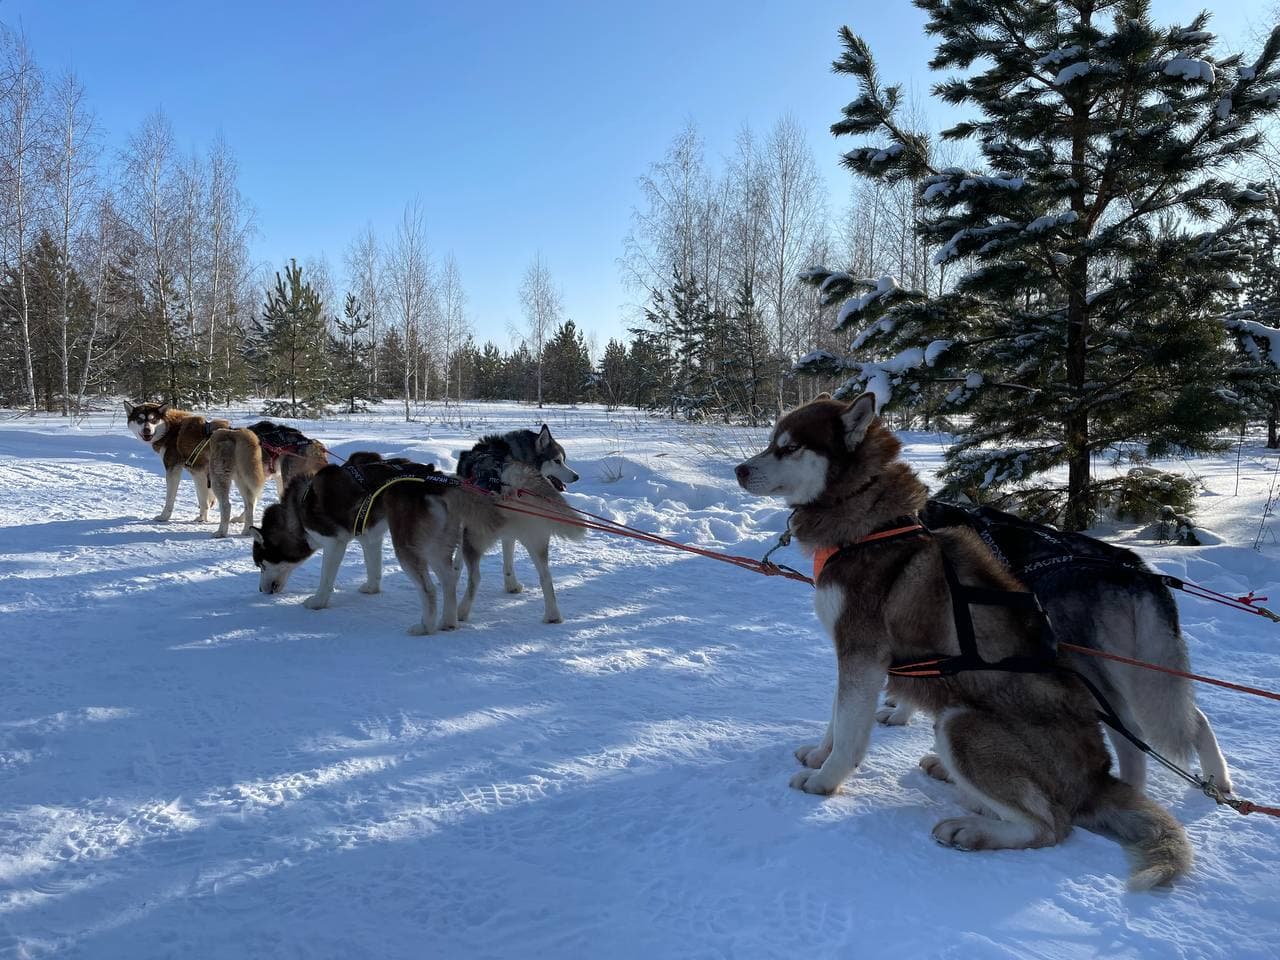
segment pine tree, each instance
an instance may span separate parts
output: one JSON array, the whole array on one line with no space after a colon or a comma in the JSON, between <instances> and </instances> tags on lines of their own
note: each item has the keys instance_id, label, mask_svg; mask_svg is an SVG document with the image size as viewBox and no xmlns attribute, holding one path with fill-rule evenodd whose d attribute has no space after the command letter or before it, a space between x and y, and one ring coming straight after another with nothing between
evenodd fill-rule
<instances>
[{"instance_id":1,"label":"pine tree","mask_svg":"<svg viewBox=\"0 0 1280 960\"><path fill-rule=\"evenodd\" d=\"M323 403L329 394L328 367L326 352L327 332L321 300L309 281L303 279L301 267L292 259L283 277L277 272L274 290L270 291L263 308L264 342L273 388L287 396L287 401L268 404L266 415L292 417L315 416L323 413Z\"/></svg>"},{"instance_id":2,"label":"pine tree","mask_svg":"<svg viewBox=\"0 0 1280 960\"><path fill-rule=\"evenodd\" d=\"M1280 448L1280 189L1272 182L1266 191L1269 199L1263 210L1251 220L1247 244L1250 267L1242 279L1242 302L1224 316L1228 328L1235 334L1242 353L1242 366L1236 377L1238 391L1253 405L1253 414L1268 424L1268 448Z\"/></svg>"},{"instance_id":3,"label":"pine tree","mask_svg":"<svg viewBox=\"0 0 1280 960\"><path fill-rule=\"evenodd\" d=\"M504 359L498 346L491 341L487 341L477 355L473 392L476 398L488 400L502 399L502 383Z\"/></svg>"},{"instance_id":4,"label":"pine tree","mask_svg":"<svg viewBox=\"0 0 1280 960\"><path fill-rule=\"evenodd\" d=\"M335 319L334 324L337 334L332 340L331 388L334 395L346 401L346 412L352 414L359 412L362 408L361 404L371 398L368 392L370 347L363 335L370 325L365 318L360 302L353 293L348 292L344 305L343 317Z\"/></svg>"},{"instance_id":5,"label":"pine tree","mask_svg":"<svg viewBox=\"0 0 1280 960\"><path fill-rule=\"evenodd\" d=\"M669 292L671 308L668 319L668 335L671 339L675 370L675 388L679 406L687 416L708 406L712 401L710 377L710 341L714 319L707 293L695 275L684 276L677 270Z\"/></svg>"},{"instance_id":6,"label":"pine tree","mask_svg":"<svg viewBox=\"0 0 1280 960\"><path fill-rule=\"evenodd\" d=\"M406 355L403 336L396 326L386 326L381 334L377 347L377 371L379 379L376 385L376 393L381 396L394 396L400 388L400 376L406 362Z\"/></svg>"},{"instance_id":7,"label":"pine tree","mask_svg":"<svg viewBox=\"0 0 1280 960\"><path fill-rule=\"evenodd\" d=\"M712 400L708 375L708 349L713 319L709 296L695 275L685 275L676 267L669 289L652 291L650 304L645 310L645 327L631 329L633 335L646 338L654 368L652 372L661 385L671 417L680 412L689 415L708 405Z\"/></svg>"},{"instance_id":8,"label":"pine tree","mask_svg":"<svg viewBox=\"0 0 1280 960\"><path fill-rule=\"evenodd\" d=\"M604 349L597 372L597 382L601 397L610 410L614 409L624 402L628 391L631 372L626 345L612 337Z\"/></svg>"},{"instance_id":9,"label":"pine tree","mask_svg":"<svg viewBox=\"0 0 1280 960\"><path fill-rule=\"evenodd\" d=\"M577 403L582 400L591 372L590 356L584 338L572 320L566 320L545 345L543 362L546 397L555 403Z\"/></svg>"},{"instance_id":10,"label":"pine tree","mask_svg":"<svg viewBox=\"0 0 1280 960\"><path fill-rule=\"evenodd\" d=\"M159 361L162 367L164 382L162 393L167 401L176 406L186 405L195 396L198 385L198 355L193 342L185 335L182 325L186 312L186 308L170 270L162 265L147 284L145 320L141 334L145 338L153 338L161 350Z\"/></svg>"},{"instance_id":11,"label":"pine tree","mask_svg":"<svg viewBox=\"0 0 1280 960\"><path fill-rule=\"evenodd\" d=\"M1239 398L1223 388L1234 360L1217 319L1242 262L1235 239L1264 194L1221 173L1260 145L1255 125L1277 109L1279 28L1251 66L1238 55L1215 61L1205 14L1184 27L1156 28L1145 0L1018 0L981 4L967 0L914 0L929 16L927 32L939 39L932 67L961 71L933 91L949 104L973 106L978 115L943 132L945 139L977 141L987 169L933 168L927 138L899 121L900 88L882 87L867 44L844 28L844 52L833 68L856 79L861 91L832 129L835 134L878 135L882 142L849 151L843 161L855 173L888 183L918 179L924 217L918 228L940 264L966 258L974 267L943 295L928 300L886 278L870 282L818 268L807 275L831 303L843 301L836 328L854 332L852 359L816 354L801 366L813 372L852 374L842 392L871 388L885 405L915 403L968 416L968 425L948 453L944 473L950 487L977 496L1016 483L1022 496L1056 507L1062 492L1036 477L1064 465L1069 475L1059 519L1069 530L1088 527L1107 486L1090 476L1093 457L1141 442L1149 454L1216 449L1219 430L1241 417Z\"/></svg>"},{"instance_id":12,"label":"pine tree","mask_svg":"<svg viewBox=\"0 0 1280 960\"><path fill-rule=\"evenodd\" d=\"M773 356L770 349L769 336L763 317L756 303L751 278L745 275L740 278L723 334L718 338L721 344L722 358L717 390L730 413L745 417L753 425L760 421L765 412L764 404L771 391L770 383L774 370Z\"/></svg>"},{"instance_id":13,"label":"pine tree","mask_svg":"<svg viewBox=\"0 0 1280 960\"><path fill-rule=\"evenodd\" d=\"M501 384L500 397L529 402L538 401L542 386L539 375L542 366L534 356L527 343L523 341L503 360L501 375Z\"/></svg>"},{"instance_id":14,"label":"pine tree","mask_svg":"<svg viewBox=\"0 0 1280 960\"><path fill-rule=\"evenodd\" d=\"M658 335L652 332L641 329L633 331L634 337L629 347L629 400L634 406L645 409L669 408L674 417L673 393L670 383L670 354Z\"/></svg>"}]
</instances>

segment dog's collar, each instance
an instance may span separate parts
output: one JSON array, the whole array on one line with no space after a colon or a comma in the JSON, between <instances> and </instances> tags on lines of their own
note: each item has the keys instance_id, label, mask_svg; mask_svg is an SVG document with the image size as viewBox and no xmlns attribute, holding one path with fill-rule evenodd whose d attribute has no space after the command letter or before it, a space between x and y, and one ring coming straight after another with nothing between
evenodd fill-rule
<instances>
[{"instance_id":1,"label":"dog's collar","mask_svg":"<svg viewBox=\"0 0 1280 960\"><path fill-rule=\"evenodd\" d=\"M839 545L817 548L813 558L813 579L816 584L826 566L834 559L868 544L882 544L897 540L927 538L931 533L915 516L903 516L895 520L891 526L868 534L853 542Z\"/></svg>"}]
</instances>

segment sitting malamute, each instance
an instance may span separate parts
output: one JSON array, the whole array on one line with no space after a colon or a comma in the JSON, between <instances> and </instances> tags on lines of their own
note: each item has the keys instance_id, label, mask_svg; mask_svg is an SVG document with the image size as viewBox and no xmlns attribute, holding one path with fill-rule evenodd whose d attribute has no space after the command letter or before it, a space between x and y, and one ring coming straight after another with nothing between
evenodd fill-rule
<instances>
[{"instance_id":1,"label":"sitting malamute","mask_svg":"<svg viewBox=\"0 0 1280 960\"><path fill-rule=\"evenodd\" d=\"M833 794L865 757L880 691L891 664L961 653L943 557L947 557L960 584L1007 592L1025 592L969 528L949 528L928 536L861 543L867 535L896 527L925 508L926 489L910 467L898 459L901 445L876 417L874 397L866 393L848 405L825 396L782 417L766 450L736 467L738 480L749 493L780 496L795 509L789 526L795 538L809 553L859 545L833 554L816 576L815 609L836 645L838 672L836 696L824 741L795 751L805 769L792 779L792 786L810 793ZM1034 673L973 670L938 679L889 678L892 695L935 716L936 752L920 761L927 773L953 782L973 815L943 819L932 830L938 842L965 850L1045 847L1063 841L1075 823L1109 833L1130 849L1137 862L1129 886L1139 890L1173 880L1189 871L1192 854L1181 825L1165 810L1113 775L1092 698L1075 675L1060 670ZM986 661L1044 656L1037 617L1025 610L981 603L970 608L978 649Z\"/></svg>"},{"instance_id":2,"label":"sitting malamute","mask_svg":"<svg viewBox=\"0 0 1280 960\"><path fill-rule=\"evenodd\" d=\"M231 426L227 420L207 420L202 416L172 408L170 404L147 402L135 405L126 400L124 404L129 430L161 455L166 477L166 500L162 512L153 519L158 522L167 522L171 519L183 469L188 471L196 488L199 507L197 522L207 522L209 509L214 499L209 477L211 436L214 431Z\"/></svg>"},{"instance_id":3,"label":"sitting malamute","mask_svg":"<svg viewBox=\"0 0 1280 960\"><path fill-rule=\"evenodd\" d=\"M987 507L970 510L930 500L922 516L929 529L977 523L976 532L1005 566L1037 595L1058 639L1186 671L1190 669L1187 647L1180 631L1178 609L1169 589L1135 552L1080 534L1054 531ZM1168 757L1183 760L1195 751L1203 774L1225 791L1231 792L1230 774L1209 720L1197 706L1191 680L1073 653L1070 662L1102 691L1126 727ZM1106 728L1117 756L1120 778L1141 790L1145 787L1147 755L1116 730ZM876 718L888 725L905 724L914 711L909 704L887 703ZM1074 553L1082 562L1061 562Z\"/></svg>"}]
</instances>

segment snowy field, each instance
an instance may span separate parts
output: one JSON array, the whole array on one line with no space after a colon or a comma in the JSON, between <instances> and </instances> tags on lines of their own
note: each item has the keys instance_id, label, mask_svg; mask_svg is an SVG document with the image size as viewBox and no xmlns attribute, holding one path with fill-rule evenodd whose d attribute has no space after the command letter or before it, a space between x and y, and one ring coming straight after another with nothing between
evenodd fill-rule
<instances>
[{"instance_id":1,"label":"snowy field","mask_svg":"<svg viewBox=\"0 0 1280 960\"><path fill-rule=\"evenodd\" d=\"M1083 830L1049 850L964 854L933 843L932 823L959 810L950 789L915 766L932 741L927 723L876 731L868 759L839 796L824 800L788 789L795 744L819 739L829 707L834 665L805 586L603 535L552 548L564 624L544 626L533 567L519 554L524 596L503 594L498 556L489 555L473 621L454 633L408 637L418 599L390 556L382 595L362 596L358 549L349 554L330 610L301 606L318 579L318 559L301 568L283 596L260 596L246 539L212 540L185 477L174 524L151 523L164 498L159 458L129 434L117 409L70 426L54 417L0 419L0 956L105 958L634 957L1275 958L1280 950L1280 821L1219 808L1167 774L1153 771L1150 791L1186 824L1198 858L1194 874L1170 892L1128 895L1122 848ZM677 538L758 557L783 526L787 510L739 491L731 470L749 437L586 407L544 413L581 475L572 503ZM1199 521L1224 542L1198 549L1135 543L1158 568L1234 594L1253 588L1280 607L1280 547L1269 527L1260 553L1252 549L1276 465L1275 454L1246 444L1236 481L1236 455L1164 464L1204 478ZM484 432L537 425L536 409L486 404L401 422L394 412L298 425L342 455L368 448L453 466L456 451ZM1280 688L1280 626L1180 596L1194 669L1261 687ZM1280 704L1202 686L1199 700L1215 725L1241 796L1280 802ZM942 453L936 435L907 435L907 456L929 478ZM1133 544L1134 530L1106 531Z\"/></svg>"}]
</instances>

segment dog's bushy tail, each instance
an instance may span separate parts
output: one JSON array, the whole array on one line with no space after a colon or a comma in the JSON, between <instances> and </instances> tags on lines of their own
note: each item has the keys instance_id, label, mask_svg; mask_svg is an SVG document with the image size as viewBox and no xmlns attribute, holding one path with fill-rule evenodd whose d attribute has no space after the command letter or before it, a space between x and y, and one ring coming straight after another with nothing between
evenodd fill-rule
<instances>
[{"instance_id":1,"label":"dog's bushy tail","mask_svg":"<svg viewBox=\"0 0 1280 960\"><path fill-rule=\"evenodd\" d=\"M1123 845L1134 861L1133 869L1128 884L1130 890L1141 891L1166 884L1188 873L1192 864L1193 854L1182 825L1166 810L1129 785L1108 775L1094 795L1090 809L1077 816L1077 822L1082 826L1109 835Z\"/></svg>"}]
</instances>

